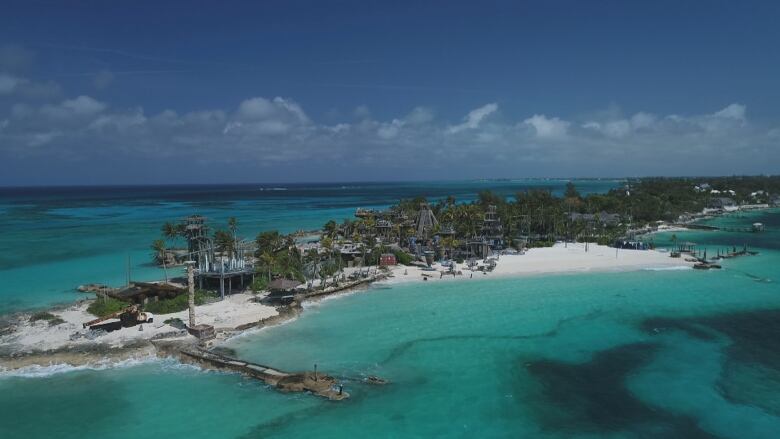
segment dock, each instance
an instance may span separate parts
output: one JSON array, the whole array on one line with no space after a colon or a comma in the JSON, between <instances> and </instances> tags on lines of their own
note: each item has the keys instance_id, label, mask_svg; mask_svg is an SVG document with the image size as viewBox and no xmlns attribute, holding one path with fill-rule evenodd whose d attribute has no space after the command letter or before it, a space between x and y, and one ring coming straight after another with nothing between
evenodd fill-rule
<instances>
[{"instance_id":1,"label":"dock","mask_svg":"<svg viewBox=\"0 0 780 439\"><path fill-rule=\"evenodd\" d=\"M264 365L236 359L199 348L189 348L180 350L182 359L203 366L219 370L227 370L257 379L283 392L309 392L336 402L349 398L349 394L343 391L343 386L338 383L335 378L316 371L316 364L314 371L298 372L287 372Z\"/></svg>"},{"instance_id":2,"label":"dock","mask_svg":"<svg viewBox=\"0 0 780 439\"><path fill-rule=\"evenodd\" d=\"M760 223L753 224L752 226L746 227L735 227L717 226L689 223L673 223L672 226L684 228L692 230L714 231L718 231L742 233L754 233L764 231L764 226Z\"/></svg>"}]
</instances>

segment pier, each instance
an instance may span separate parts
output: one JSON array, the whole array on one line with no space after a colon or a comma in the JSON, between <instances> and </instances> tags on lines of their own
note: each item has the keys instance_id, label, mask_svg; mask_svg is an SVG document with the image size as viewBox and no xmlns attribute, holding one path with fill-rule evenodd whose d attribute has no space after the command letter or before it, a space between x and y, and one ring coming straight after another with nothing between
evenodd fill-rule
<instances>
[{"instance_id":1,"label":"pier","mask_svg":"<svg viewBox=\"0 0 780 439\"><path fill-rule=\"evenodd\" d=\"M219 370L228 370L260 380L273 387L283 392L310 392L316 395L335 401L347 399L349 394L343 391L343 387L333 377L317 372L316 367L314 371L298 372L292 373L283 371L264 365L236 359L201 349L191 348L181 350L180 353L183 360L188 360L197 364Z\"/></svg>"},{"instance_id":2,"label":"pier","mask_svg":"<svg viewBox=\"0 0 780 439\"><path fill-rule=\"evenodd\" d=\"M684 228L692 230L715 231L719 231L743 233L752 233L764 231L764 226L760 223L756 223L749 227L724 227L698 224L680 223L676 223L671 226Z\"/></svg>"}]
</instances>

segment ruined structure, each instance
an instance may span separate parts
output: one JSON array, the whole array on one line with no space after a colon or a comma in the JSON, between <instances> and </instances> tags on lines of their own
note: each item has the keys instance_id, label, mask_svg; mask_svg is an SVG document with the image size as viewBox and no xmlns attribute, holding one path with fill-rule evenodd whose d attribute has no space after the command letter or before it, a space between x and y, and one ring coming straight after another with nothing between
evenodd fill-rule
<instances>
[{"instance_id":1,"label":"ruined structure","mask_svg":"<svg viewBox=\"0 0 780 439\"><path fill-rule=\"evenodd\" d=\"M208 228L205 217L198 215L193 215L184 219L184 235L188 242L189 259L195 262L195 275L198 280L199 288L203 288L205 283L211 280L217 280L221 299L223 299L226 292L232 292L234 279L242 290L246 282L254 281L254 268L251 257L254 251L253 243L234 238L230 252L219 252L213 240L208 234Z\"/></svg>"}]
</instances>

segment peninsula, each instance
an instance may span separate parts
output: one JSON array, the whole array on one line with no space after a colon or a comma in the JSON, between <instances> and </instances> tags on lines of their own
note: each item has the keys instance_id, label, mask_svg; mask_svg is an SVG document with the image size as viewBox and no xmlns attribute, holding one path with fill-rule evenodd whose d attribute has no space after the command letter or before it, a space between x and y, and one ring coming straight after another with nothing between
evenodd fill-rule
<instances>
[{"instance_id":1,"label":"peninsula","mask_svg":"<svg viewBox=\"0 0 780 439\"><path fill-rule=\"evenodd\" d=\"M132 282L121 289L89 284L81 289L93 292L97 297L38 313L20 313L9 318L0 335L0 369L27 369L55 364L98 365L134 358L178 355L196 349L213 349L236 333L275 324L296 317L305 307L305 303L335 294L364 289L371 283L477 281L494 277L576 272L690 268L697 264L714 262L695 254L676 258L682 245L668 249L656 249L651 233L657 231L683 229L699 218L744 209L765 208L779 204L780 180L776 177L693 178L628 180L625 186L605 194L581 195L571 183L561 198L543 189L519 193L511 201L490 192L481 192L474 201L459 202L453 198L404 200L384 210L356 209L355 219L327 222L321 230L284 235L274 231L263 231L253 241L240 238L238 221L229 220L226 228L211 229L208 219L197 215L162 225L162 237L152 244L152 258L171 276L155 282Z\"/></svg>"}]
</instances>

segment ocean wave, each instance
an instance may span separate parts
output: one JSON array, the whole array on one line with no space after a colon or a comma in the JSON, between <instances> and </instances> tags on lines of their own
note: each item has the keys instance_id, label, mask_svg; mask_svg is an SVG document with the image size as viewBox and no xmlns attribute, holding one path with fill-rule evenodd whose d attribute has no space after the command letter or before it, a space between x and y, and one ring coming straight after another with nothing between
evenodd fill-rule
<instances>
[{"instance_id":1,"label":"ocean wave","mask_svg":"<svg viewBox=\"0 0 780 439\"><path fill-rule=\"evenodd\" d=\"M16 369L0 369L0 379L13 377L34 378L43 378L61 374L87 370L96 371L127 368L134 367L146 364L158 363L162 364L166 367L176 367L175 364L181 364L170 358L162 359L151 355L146 357L132 358L119 361L113 361L109 359L102 360L92 363L76 366L63 363L45 365L31 365Z\"/></svg>"},{"instance_id":2,"label":"ocean wave","mask_svg":"<svg viewBox=\"0 0 780 439\"><path fill-rule=\"evenodd\" d=\"M237 332L228 336L225 340L225 343L229 343L233 341L237 341L247 337L251 338L253 336L261 333L267 330L281 326L286 325L295 321L299 318L298 316L285 319L273 324L268 326L256 327Z\"/></svg>"},{"instance_id":3,"label":"ocean wave","mask_svg":"<svg viewBox=\"0 0 780 439\"><path fill-rule=\"evenodd\" d=\"M262 191L286 191L289 189L285 187L260 187L259 190Z\"/></svg>"},{"instance_id":4,"label":"ocean wave","mask_svg":"<svg viewBox=\"0 0 780 439\"><path fill-rule=\"evenodd\" d=\"M670 267L651 267L643 268L644 271L673 271L686 270L690 270L693 268L689 266L672 266Z\"/></svg>"}]
</instances>

